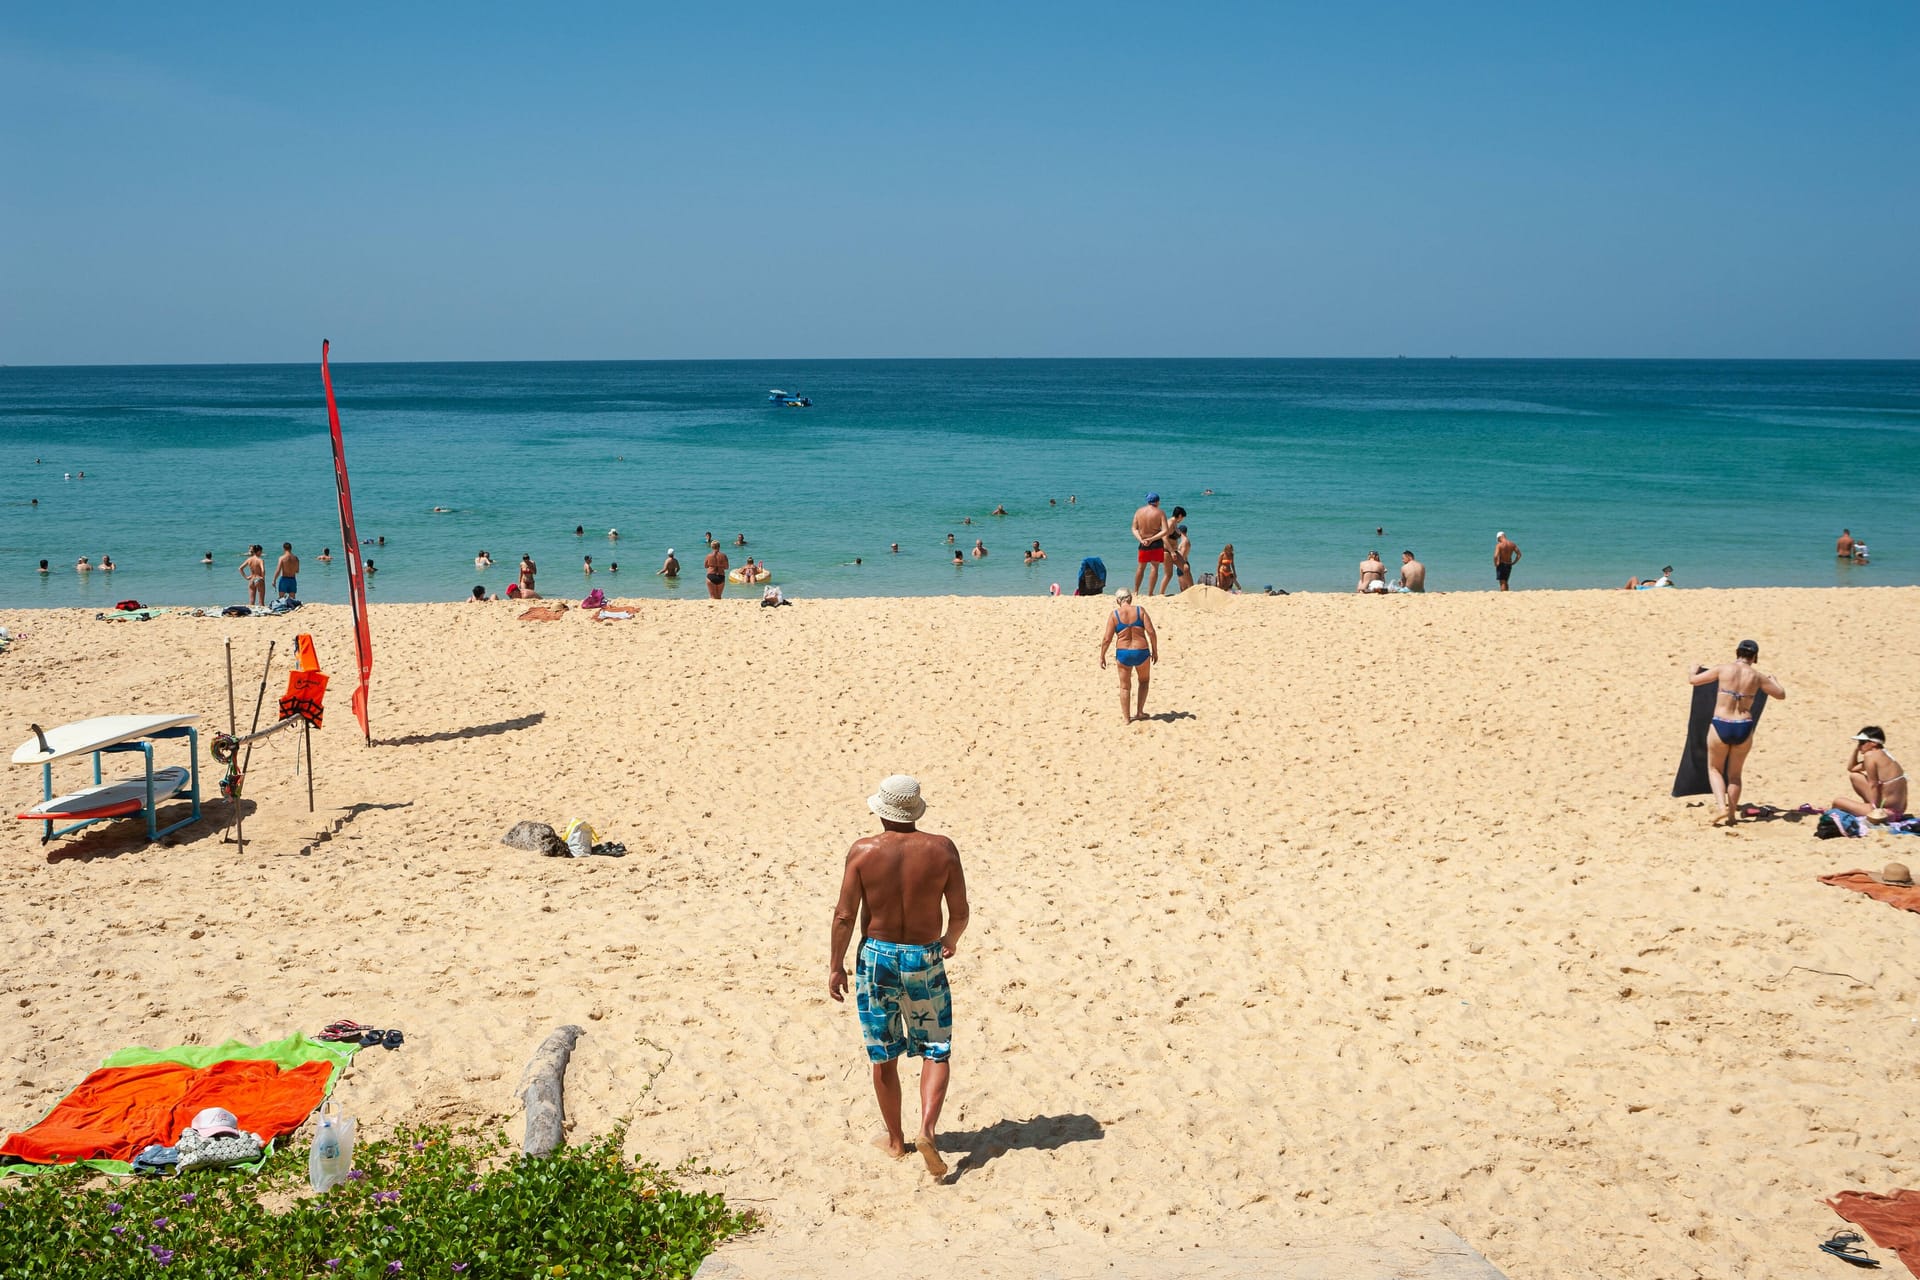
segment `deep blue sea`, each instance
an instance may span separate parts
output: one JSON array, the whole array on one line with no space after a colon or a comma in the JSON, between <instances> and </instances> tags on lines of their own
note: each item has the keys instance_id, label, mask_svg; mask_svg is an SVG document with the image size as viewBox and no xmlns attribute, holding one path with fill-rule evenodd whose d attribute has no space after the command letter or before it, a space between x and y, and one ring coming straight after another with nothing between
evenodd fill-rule
<instances>
[{"instance_id":1,"label":"deep blue sea","mask_svg":"<svg viewBox=\"0 0 1920 1280\"><path fill-rule=\"evenodd\" d=\"M1131 575L1130 515L1150 488L1186 508L1198 566L1232 542L1246 587L1351 591L1357 563L1374 546L1391 567L1414 548L1434 590L1490 590L1493 535L1504 529L1524 548L1516 589L1616 586L1672 563L1679 586L1916 584L1920 570L1920 362L1141 360L335 364L359 527L376 570L370 597L386 601L458 600L479 581L501 590L523 551L537 560L543 595L580 597L589 554L609 595L698 597L703 534L739 535L792 595L1031 594L1070 584L1083 555ZM340 541L319 366L0 368L0 606L101 606L128 597L173 605L243 602L237 568L248 544L292 542L304 560L303 599L343 602L345 567L316 560ZM1869 566L1836 565L1831 546L1844 525L1873 549ZM670 545L688 569L676 588L652 576ZM991 553L953 568L947 535ZM774 387L811 397L807 410L768 404ZM114 575L73 571L80 554L120 565ZM1038 540L1050 559L1027 567L1020 551ZM499 563L477 574L472 559L484 547Z\"/></svg>"}]
</instances>

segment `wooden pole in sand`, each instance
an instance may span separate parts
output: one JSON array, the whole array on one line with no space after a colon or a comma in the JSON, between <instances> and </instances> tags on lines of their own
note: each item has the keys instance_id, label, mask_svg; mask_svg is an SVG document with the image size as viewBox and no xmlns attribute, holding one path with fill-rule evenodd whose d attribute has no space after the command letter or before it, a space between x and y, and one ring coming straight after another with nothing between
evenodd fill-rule
<instances>
[{"instance_id":1,"label":"wooden pole in sand","mask_svg":"<svg viewBox=\"0 0 1920 1280\"><path fill-rule=\"evenodd\" d=\"M233 800L235 825L235 844L244 851L244 821L242 795L247 770L250 765L251 739L257 733L259 718L271 669L271 662L278 641L270 641L269 647L257 696L254 717L245 751L245 756L234 775L235 781Z\"/></svg>"},{"instance_id":2,"label":"wooden pole in sand","mask_svg":"<svg viewBox=\"0 0 1920 1280\"><path fill-rule=\"evenodd\" d=\"M519 1096L524 1104L526 1121L523 1142L523 1154L536 1157L547 1156L564 1143L564 1077L571 1051L583 1030L576 1025L564 1025L551 1033L536 1051L524 1071Z\"/></svg>"}]
</instances>

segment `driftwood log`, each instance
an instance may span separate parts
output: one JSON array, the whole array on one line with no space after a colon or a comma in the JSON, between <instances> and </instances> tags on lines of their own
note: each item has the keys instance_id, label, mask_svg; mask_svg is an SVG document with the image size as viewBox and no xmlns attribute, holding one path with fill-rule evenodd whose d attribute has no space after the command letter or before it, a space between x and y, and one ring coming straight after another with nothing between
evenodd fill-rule
<instances>
[{"instance_id":1,"label":"driftwood log","mask_svg":"<svg viewBox=\"0 0 1920 1280\"><path fill-rule=\"evenodd\" d=\"M565 1025L552 1032L542 1043L528 1063L523 1075L519 1095L525 1110L524 1155L546 1157L564 1143L564 1077L572 1049L583 1032L579 1026Z\"/></svg>"}]
</instances>

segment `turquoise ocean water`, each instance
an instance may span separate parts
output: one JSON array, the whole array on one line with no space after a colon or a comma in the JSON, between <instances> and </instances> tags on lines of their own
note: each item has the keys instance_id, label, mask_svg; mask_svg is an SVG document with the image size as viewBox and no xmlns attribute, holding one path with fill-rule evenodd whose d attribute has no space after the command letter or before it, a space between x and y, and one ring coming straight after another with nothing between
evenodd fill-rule
<instances>
[{"instance_id":1,"label":"turquoise ocean water","mask_svg":"<svg viewBox=\"0 0 1920 1280\"><path fill-rule=\"evenodd\" d=\"M1614 586L1672 563L1680 586L1915 584L1920 569L1920 362L1697 362L1398 360L963 360L335 365L361 536L387 540L372 549L374 601L457 600L478 581L501 590L522 551L537 559L543 595L579 597L588 553L610 595L698 598L702 534L738 534L793 595L1031 594L1070 584L1084 554L1131 574L1130 515L1149 488L1188 508L1197 566L1233 542L1245 585L1344 592L1369 547L1397 566L1402 547L1420 554L1434 590L1490 590L1492 537L1503 528L1524 548L1517 589ZM125 598L181 605L244 601L236 569L247 544L292 542L305 561L300 595L315 602L345 600L344 567L314 558L339 539L318 365L0 369L0 606L100 606ZM1837 566L1830 547L1844 525L1873 548L1871 566ZM677 589L651 575L671 545L688 568ZM983 538L991 556L953 569L946 534L965 547ZM766 402L774 386L812 397L813 408L791 411ZM74 573L79 554L120 564L114 575ZM1028 568L1019 552L1037 539L1051 558ZM499 563L476 575L480 547Z\"/></svg>"}]
</instances>

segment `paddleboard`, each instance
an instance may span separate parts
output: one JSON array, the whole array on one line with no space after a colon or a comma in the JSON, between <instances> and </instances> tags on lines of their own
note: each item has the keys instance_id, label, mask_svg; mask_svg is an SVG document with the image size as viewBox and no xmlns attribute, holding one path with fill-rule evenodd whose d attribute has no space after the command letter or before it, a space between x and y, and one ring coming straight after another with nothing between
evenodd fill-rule
<instances>
[{"instance_id":1,"label":"paddleboard","mask_svg":"<svg viewBox=\"0 0 1920 1280\"><path fill-rule=\"evenodd\" d=\"M45 730L47 749L43 751L39 738L31 738L16 749L11 758L13 764L41 764L146 737L163 730L191 724L200 717L196 714L179 715L113 716L98 717Z\"/></svg>"},{"instance_id":2,"label":"paddleboard","mask_svg":"<svg viewBox=\"0 0 1920 1280\"><path fill-rule=\"evenodd\" d=\"M26 820L96 819L139 813L145 808L147 792L146 778L138 777L92 787L49 800L16 816ZM153 771L153 795L156 803L185 789L190 781L190 772L186 767L171 766Z\"/></svg>"},{"instance_id":3,"label":"paddleboard","mask_svg":"<svg viewBox=\"0 0 1920 1280\"><path fill-rule=\"evenodd\" d=\"M1709 683L1693 687L1690 713L1684 749L1671 794L1676 797L1709 794L1712 790L1708 775L1708 757L1707 734L1717 698L1717 685ZM1768 699L1764 690L1755 694L1752 709L1752 716L1757 725Z\"/></svg>"}]
</instances>

